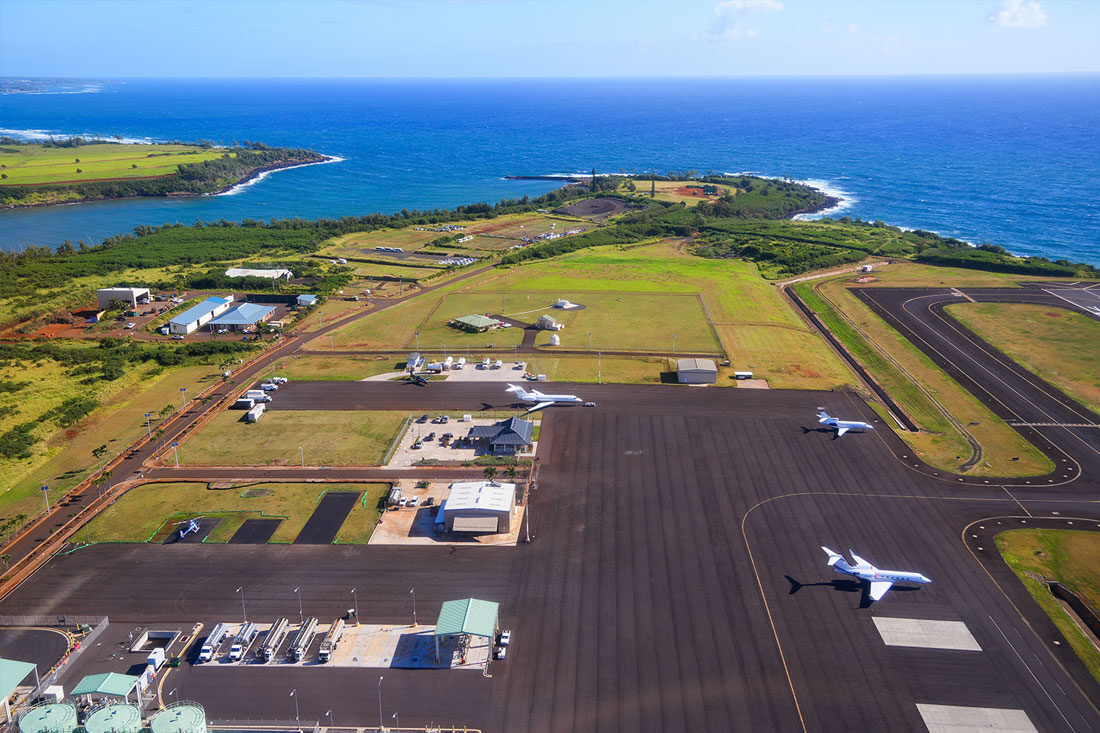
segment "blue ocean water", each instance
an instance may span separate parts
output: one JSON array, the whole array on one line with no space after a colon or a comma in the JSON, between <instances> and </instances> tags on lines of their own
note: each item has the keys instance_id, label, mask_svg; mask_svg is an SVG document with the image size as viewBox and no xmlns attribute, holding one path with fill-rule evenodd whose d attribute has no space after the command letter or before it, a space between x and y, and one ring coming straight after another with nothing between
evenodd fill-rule
<instances>
[{"instance_id":1,"label":"blue ocean water","mask_svg":"<svg viewBox=\"0 0 1100 733\"><path fill-rule=\"evenodd\" d=\"M1005 246L1012 251L1100 264L1100 203L1094 189L1100 173L1100 76L1004 78L440 81L316 80L136 80L102 85L99 92L82 94L13 94L0 97L0 128L9 131L112 135L138 139L244 141L307 147L342 158L339 162L277 172L230 195L181 199L120 201L0 212L0 249L82 240L94 242L141 224L297 216L312 218L438 207L543 193L553 183L503 180L504 175L589 171L747 171L812 181L844 196L844 214Z\"/></svg>"}]
</instances>

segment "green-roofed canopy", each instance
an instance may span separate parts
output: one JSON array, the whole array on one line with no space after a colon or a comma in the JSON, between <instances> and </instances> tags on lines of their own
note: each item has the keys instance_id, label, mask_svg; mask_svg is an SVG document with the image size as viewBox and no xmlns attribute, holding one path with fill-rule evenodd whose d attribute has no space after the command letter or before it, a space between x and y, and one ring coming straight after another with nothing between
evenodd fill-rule
<instances>
[{"instance_id":1,"label":"green-roofed canopy","mask_svg":"<svg viewBox=\"0 0 1100 733\"><path fill-rule=\"evenodd\" d=\"M455 319L456 322L475 329L487 329L499 325L499 320L481 315L466 315Z\"/></svg>"},{"instance_id":2,"label":"green-roofed canopy","mask_svg":"<svg viewBox=\"0 0 1100 733\"><path fill-rule=\"evenodd\" d=\"M71 696L94 694L124 698L128 697L129 693L135 688L139 680L138 676L125 675L113 672L85 676L71 692Z\"/></svg>"},{"instance_id":3,"label":"green-roofed canopy","mask_svg":"<svg viewBox=\"0 0 1100 733\"><path fill-rule=\"evenodd\" d=\"M463 634L474 636L492 638L496 632L499 603L469 598L469 599L446 601L442 606L434 632L436 636Z\"/></svg>"},{"instance_id":4,"label":"green-roofed canopy","mask_svg":"<svg viewBox=\"0 0 1100 733\"><path fill-rule=\"evenodd\" d=\"M25 662L0 658L0 699L7 700L18 685L36 668L36 664Z\"/></svg>"}]
</instances>

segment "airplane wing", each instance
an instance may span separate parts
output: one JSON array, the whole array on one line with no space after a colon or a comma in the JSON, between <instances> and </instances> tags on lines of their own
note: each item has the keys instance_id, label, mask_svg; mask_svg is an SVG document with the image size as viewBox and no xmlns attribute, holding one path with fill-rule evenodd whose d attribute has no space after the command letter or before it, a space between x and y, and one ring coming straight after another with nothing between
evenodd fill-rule
<instances>
[{"instance_id":1,"label":"airplane wing","mask_svg":"<svg viewBox=\"0 0 1100 733\"><path fill-rule=\"evenodd\" d=\"M870 586L869 597L874 601L879 601L894 584L890 581L871 581Z\"/></svg>"},{"instance_id":2,"label":"airplane wing","mask_svg":"<svg viewBox=\"0 0 1100 733\"><path fill-rule=\"evenodd\" d=\"M546 401L539 403L527 410L524 414L529 414L534 412L549 407L555 403L551 401Z\"/></svg>"},{"instance_id":3,"label":"airplane wing","mask_svg":"<svg viewBox=\"0 0 1100 733\"><path fill-rule=\"evenodd\" d=\"M854 563L857 567L866 568L871 568L873 567L869 562L857 555L850 549L849 553L852 558Z\"/></svg>"},{"instance_id":4,"label":"airplane wing","mask_svg":"<svg viewBox=\"0 0 1100 733\"><path fill-rule=\"evenodd\" d=\"M842 427L838 428L837 433L837 437L842 437L845 433L849 431L849 427L845 426L846 427Z\"/></svg>"}]
</instances>

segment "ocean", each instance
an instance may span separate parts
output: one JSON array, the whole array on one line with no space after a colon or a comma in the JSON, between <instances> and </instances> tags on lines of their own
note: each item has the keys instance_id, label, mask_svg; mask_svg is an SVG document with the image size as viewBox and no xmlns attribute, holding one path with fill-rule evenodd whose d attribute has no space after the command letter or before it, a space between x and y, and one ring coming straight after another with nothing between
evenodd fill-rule
<instances>
[{"instance_id":1,"label":"ocean","mask_svg":"<svg viewBox=\"0 0 1100 733\"><path fill-rule=\"evenodd\" d=\"M196 198L128 200L0 212L0 249L18 249L29 244L56 246L65 240L95 242L142 224L293 217L314 218L439 207L544 193L555 183L504 180L510 174L673 171L750 172L805 180L843 199L833 212L1005 247L1017 254L1100 263L1100 199L1093 188L1100 176L1100 76L1036 76L1030 77L654 80L480 80L458 81L362 80L133 80L92 85L87 92L0 95L0 136L92 135L140 140L262 141L268 144L307 147L341 159L336 162L276 172L229 194Z\"/></svg>"}]
</instances>

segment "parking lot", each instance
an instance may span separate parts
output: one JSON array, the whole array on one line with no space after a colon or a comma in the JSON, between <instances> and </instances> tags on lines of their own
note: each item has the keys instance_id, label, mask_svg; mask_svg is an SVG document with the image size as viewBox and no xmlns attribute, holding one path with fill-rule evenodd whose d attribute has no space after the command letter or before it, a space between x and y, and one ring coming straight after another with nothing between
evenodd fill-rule
<instances>
[{"instance_id":1,"label":"parking lot","mask_svg":"<svg viewBox=\"0 0 1100 733\"><path fill-rule=\"evenodd\" d=\"M448 418L448 423L432 422L439 419L438 414L428 415L427 421L419 422L425 418L423 414L416 416L402 437L386 468L409 468L429 462L454 464L471 461L486 453L483 446L462 440L472 427L493 425L503 418L473 418L467 421L461 415ZM533 456L537 447L537 442L529 453L521 454L521 458ZM445 438L450 433L450 440Z\"/></svg>"}]
</instances>

